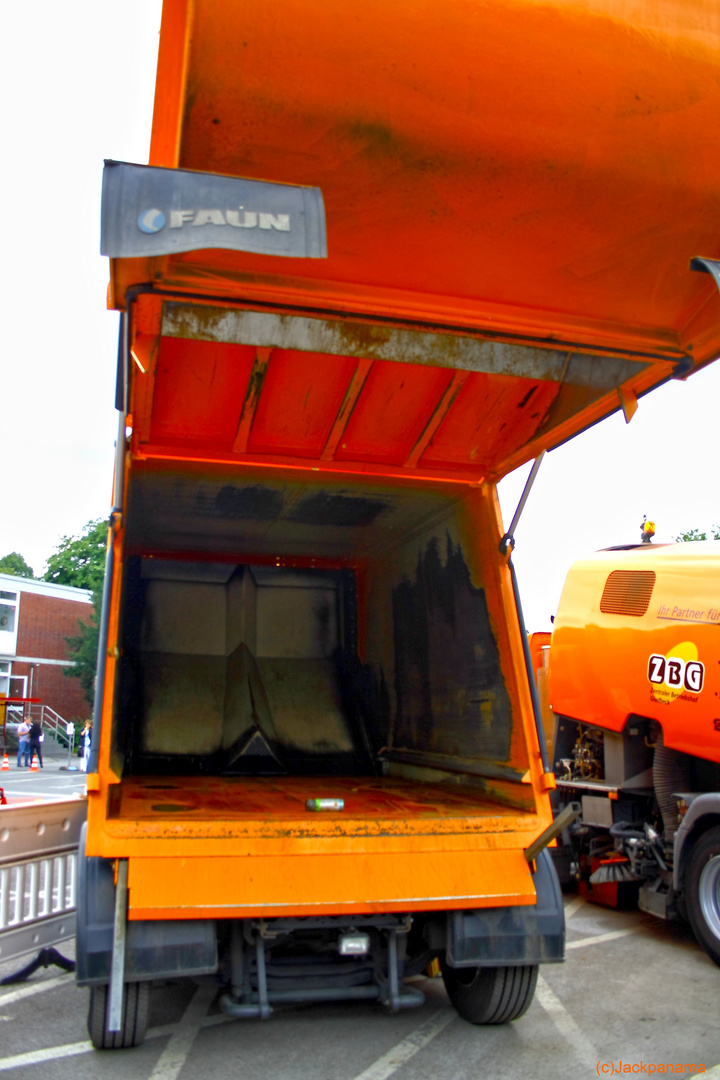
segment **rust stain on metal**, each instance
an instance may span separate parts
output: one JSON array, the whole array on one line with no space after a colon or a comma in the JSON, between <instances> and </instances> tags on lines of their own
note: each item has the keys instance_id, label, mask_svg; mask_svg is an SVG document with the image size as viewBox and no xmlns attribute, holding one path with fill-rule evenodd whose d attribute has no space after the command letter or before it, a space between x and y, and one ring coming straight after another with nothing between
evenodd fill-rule
<instances>
[{"instance_id":1,"label":"rust stain on metal","mask_svg":"<svg viewBox=\"0 0 720 1080\"><path fill-rule=\"evenodd\" d=\"M258 347L249 380L240 420L232 449L234 453L243 453L247 450L247 446L255 414L260 398L272 351L272 348Z\"/></svg>"},{"instance_id":2,"label":"rust stain on metal","mask_svg":"<svg viewBox=\"0 0 720 1080\"><path fill-rule=\"evenodd\" d=\"M163 317L163 333L168 336L229 342L403 363L427 365L556 381L561 381L567 366L567 350L520 343L510 343L439 327L411 328L367 322L212 307L208 305L189 305L170 302L165 305Z\"/></svg>"}]
</instances>

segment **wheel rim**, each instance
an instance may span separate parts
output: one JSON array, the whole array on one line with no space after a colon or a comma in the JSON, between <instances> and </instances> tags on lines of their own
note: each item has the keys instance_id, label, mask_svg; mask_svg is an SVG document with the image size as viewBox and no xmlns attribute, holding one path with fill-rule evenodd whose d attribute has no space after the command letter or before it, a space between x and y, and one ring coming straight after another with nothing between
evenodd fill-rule
<instances>
[{"instance_id":1,"label":"wheel rim","mask_svg":"<svg viewBox=\"0 0 720 1080\"><path fill-rule=\"evenodd\" d=\"M710 859L704 867L700 876L698 892L701 909L705 923L716 939L720 941L720 854Z\"/></svg>"}]
</instances>

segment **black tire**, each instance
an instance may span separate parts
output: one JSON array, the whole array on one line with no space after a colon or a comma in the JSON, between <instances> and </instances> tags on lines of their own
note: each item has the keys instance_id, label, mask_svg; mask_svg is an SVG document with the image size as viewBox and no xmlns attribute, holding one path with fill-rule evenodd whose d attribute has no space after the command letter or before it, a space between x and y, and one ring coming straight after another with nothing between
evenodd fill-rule
<instances>
[{"instance_id":1,"label":"black tire","mask_svg":"<svg viewBox=\"0 0 720 1080\"><path fill-rule=\"evenodd\" d=\"M149 984L145 982L131 982L124 985L122 1026L119 1032L108 1031L109 986L104 984L91 987L88 1020L88 1029L91 1041L95 1049L101 1050L126 1048L139 1045L143 1042L147 1030L149 1009Z\"/></svg>"},{"instance_id":2,"label":"black tire","mask_svg":"<svg viewBox=\"0 0 720 1080\"><path fill-rule=\"evenodd\" d=\"M689 921L698 942L714 962L720 966L720 827L714 827L703 834L696 842L690 855L685 876L685 899Z\"/></svg>"},{"instance_id":3,"label":"black tire","mask_svg":"<svg viewBox=\"0 0 720 1080\"><path fill-rule=\"evenodd\" d=\"M441 967L447 993L458 1014L464 1019L474 1024L483 1025L503 1024L518 1019L526 1012L532 1001L538 977L538 965L517 966L452 968L441 957Z\"/></svg>"}]
</instances>

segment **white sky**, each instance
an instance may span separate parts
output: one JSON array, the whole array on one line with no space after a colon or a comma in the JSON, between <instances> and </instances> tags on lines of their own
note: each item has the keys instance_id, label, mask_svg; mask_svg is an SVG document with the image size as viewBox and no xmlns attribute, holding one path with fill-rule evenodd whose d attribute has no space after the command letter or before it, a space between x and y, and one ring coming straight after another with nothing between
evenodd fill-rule
<instances>
[{"instance_id":1,"label":"white sky","mask_svg":"<svg viewBox=\"0 0 720 1080\"><path fill-rule=\"evenodd\" d=\"M516 533L515 564L528 631L550 629L550 615L554 615L566 573L574 561L605 546L639 542L643 515L656 523L656 542L668 542L694 526L711 535L712 525L720 526L718 407L720 403L720 363L714 363L684 382L671 381L643 398L630 424L616 414L545 456ZM526 465L500 483L500 498L506 527L510 524L531 467Z\"/></svg>"},{"instance_id":2,"label":"white sky","mask_svg":"<svg viewBox=\"0 0 720 1080\"><path fill-rule=\"evenodd\" d=\"M99 255L99 213L103 158L148 162L161 0L27 0L4 5L0 25L3 41L0 87L3 108L3 140L0 309L2 331L0 359L0 406L2 418L2 497L0 517L0 556L17 550L39 575L61 536L80 533L87 521L109 513L116 419L114 396L118 314L106 311L107 261Z\"/></svg>"},{"instance_id":3,"label":"white sky","mask_svg":"<svg viewBox=\"0 0 720 1080\"><path fill-rule=\"evenodd\" d=\"M6 5L0 22L4 43L0 80L3 101L2 242L0 400L3 433L0 556L18 550L39 575L62 536L80 533L86 521L108 513L116 420L113 404L118 316L105 310L108 264L99 254L99 211L102 164L105 157L144 163L148 156L161 0L25 0L24 4ZM516 534L515 558L528 629L548 629L568 567L576 558L605 545L637 541L643 513L657 522L657 540L669 540L687 528L720 525L717 442L720 363L682 383L672 383L643 399L630 426L617 415L547 456ZM509 524L529 466L501 485L503 512Z\"/></svg>"}]
</instances>

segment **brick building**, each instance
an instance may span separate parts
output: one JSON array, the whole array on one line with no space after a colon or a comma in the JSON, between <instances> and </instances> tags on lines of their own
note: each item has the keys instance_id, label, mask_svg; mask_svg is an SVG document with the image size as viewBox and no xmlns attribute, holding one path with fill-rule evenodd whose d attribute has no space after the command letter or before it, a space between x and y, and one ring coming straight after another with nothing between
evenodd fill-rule
<instances>
[{"instance_id":1,"label":"brick building","mask_svg":"<svg viewBox=\"0 0 720 1080\"><path fill-rule=\"evenodd\" d=\"M91 712L79 680L65 676L62 671L70 666L65 638L77 635L79 621L88 622L92 614L91 593L86 590L27 579L0 573L0 693L10 697L32 697L40 699L67 720L85 720Z\"/></svg>"}]
</instances>

